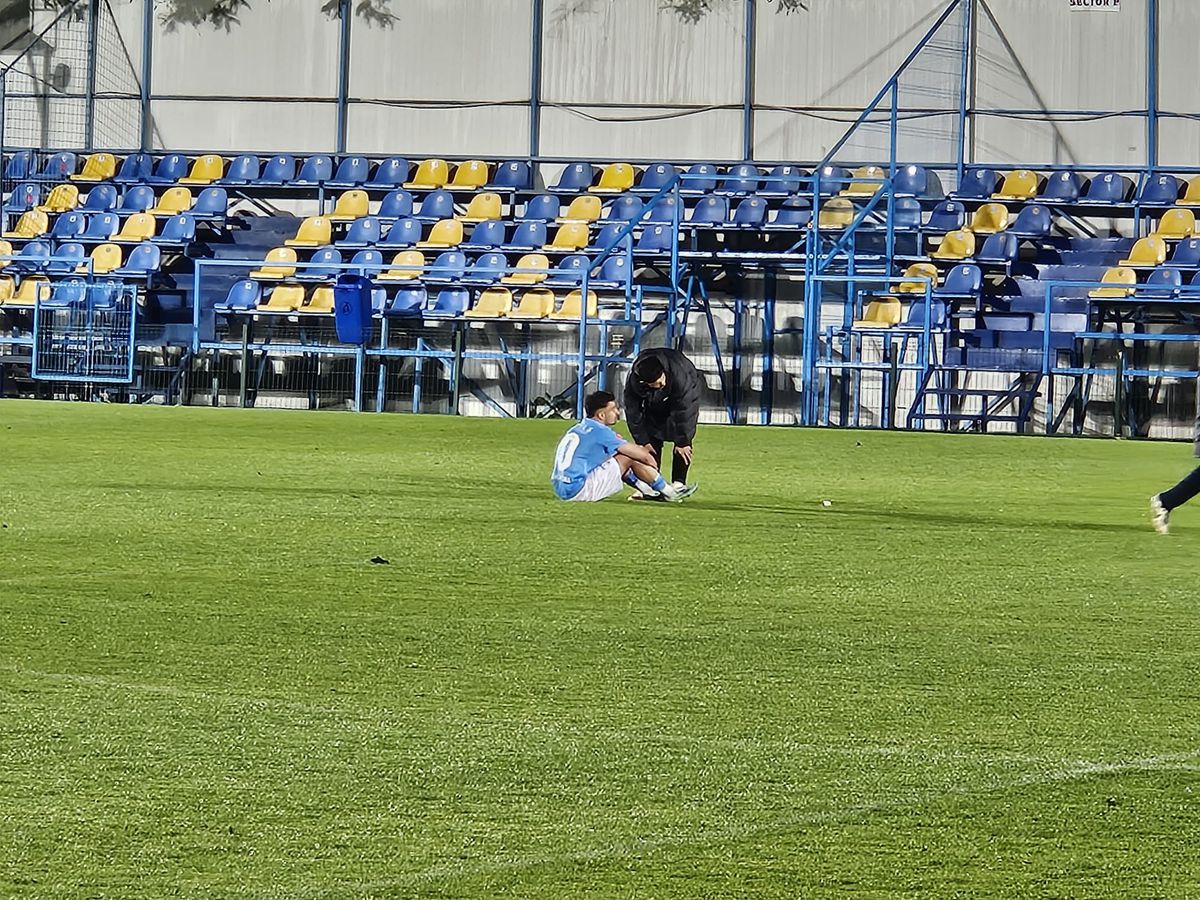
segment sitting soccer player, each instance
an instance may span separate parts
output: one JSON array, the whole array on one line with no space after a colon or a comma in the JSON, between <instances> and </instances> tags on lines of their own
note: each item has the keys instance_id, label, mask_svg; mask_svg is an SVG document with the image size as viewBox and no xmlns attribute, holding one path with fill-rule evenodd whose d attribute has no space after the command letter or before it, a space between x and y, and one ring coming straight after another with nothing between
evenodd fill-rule
<instances>
[{"instance_id":1,"label":"sitting soccer player","mask_svg":"<svg viewBox=\"0 0 1200 900\"><path fill-rule=\"evenodd\" d=\"M570 429L558 444L551 481L558 497L563 500L589 502L599 501L622 491L623 481L649 497L659 495L670 501L680 501L694 493L695 487L677 489L665 481L657 469L654 456L650 451L623 438L611 428L621 417L613 394L598 390L585 398L585 420Z\"/></svg>"}]
</instances>

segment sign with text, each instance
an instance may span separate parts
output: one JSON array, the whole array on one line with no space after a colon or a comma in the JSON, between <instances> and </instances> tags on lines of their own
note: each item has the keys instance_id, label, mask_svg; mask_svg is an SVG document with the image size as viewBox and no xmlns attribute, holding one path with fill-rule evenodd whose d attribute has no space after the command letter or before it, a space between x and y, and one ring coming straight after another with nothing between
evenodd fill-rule
<instances>
[{"instance_id":1,"label":"sign with text","mask_svg":"<svg viewBox=\"0 0 1200 900\"><path fill-rule=\"evenodd\" d=\"M1120 12L1121 6L1121 0L1068 0L1070 10L1074 11L1097 12Z\"/></svg>"}]
</instances>

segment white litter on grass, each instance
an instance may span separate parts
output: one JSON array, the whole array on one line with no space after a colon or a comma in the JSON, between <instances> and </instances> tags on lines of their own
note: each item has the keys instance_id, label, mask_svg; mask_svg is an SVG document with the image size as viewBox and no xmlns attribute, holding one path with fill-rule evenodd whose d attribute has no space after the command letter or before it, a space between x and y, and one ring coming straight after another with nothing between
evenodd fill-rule
<instances>
[{"instance_id":1,"label":"white litter on grass","mask_svg":"<svg viewBox=\"0 0 1200 900\"><path fill-rule=\"evenodd\" d=\"M821 501L823 507L828 508L832 506L832 501L828 499L825 499Z\"/></svg>"}]
</instances>

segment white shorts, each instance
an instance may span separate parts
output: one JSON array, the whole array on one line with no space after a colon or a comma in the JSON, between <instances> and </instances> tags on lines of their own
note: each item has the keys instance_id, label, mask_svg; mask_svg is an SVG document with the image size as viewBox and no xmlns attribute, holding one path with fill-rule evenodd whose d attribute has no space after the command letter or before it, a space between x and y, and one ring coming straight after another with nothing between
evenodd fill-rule
<instances>
[{"instance_id":1,"label":"white shorts","mask_svg":"<svg viewBox=\"0 0 1200 900\"><path fill-rule=\"evenodd\" d=\"M620 466L615 458L610 458L589 474L581 490L569 500L583 502L596 502L622 492L624 486Z\"/></svg>"}]
</instances>

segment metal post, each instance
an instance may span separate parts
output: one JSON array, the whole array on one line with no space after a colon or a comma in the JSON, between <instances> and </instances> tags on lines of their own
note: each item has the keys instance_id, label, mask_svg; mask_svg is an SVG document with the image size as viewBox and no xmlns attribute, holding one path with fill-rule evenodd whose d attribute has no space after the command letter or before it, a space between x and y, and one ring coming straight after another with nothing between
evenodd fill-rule
<instances>
[{"instance_id":1,"label":"metal post","mask_svg":"<svg viewBox=\"0 0 1200 900\"><path fill-rule=\"evenodd\" d=\"M154 0L143 0L143 25L142 70L140 98L141 137L139 149L144 152L150 150L152 143L153 125L151 105L152 93L151 89L154 12Z\"/></svg>"},{"instance_id":2,"label":"metal post","mask_svg":"<svg viewBox=\"0 0 1200 900\"><path fill-rule=\"evenodd\" d=\"M352 14L351 0L340 0L339 5L340 28L339 41L339 74L337 100L335 150L336 154L345 154L347 146L348 114L348 100L350 69L350 53Z\"/></svg>"},{"instance_id":3,"label":"metal post","mask_svg":"<svg viewBox=\"0 0 1200 900\"><path fill-rule=\"evenodd\" d=\"M94 148L95 102L98 34L98 21L100 9L99 0L90 0L88 7L89 22L88 33L88 53L87 66L84 149L90 151Z\"/></svg>"},{"instance_id":4,"label":"metal post","mask_svg":"<svg viewBox=\"0 0 1200 900\"><path fill-rule=\"evenodd\" d=\"M753 158L754 146L753 112L756 47L756 0L745 0L745 36L744 59L743 112L743 138L742 159L748 161Z\"/></svg>"},{"instance_id":5,"label":"metal post","mask_svg":"<svg viewBox=\"0 0 1200 900\"><path fill-rule=\"evenodd\" d=\"M1159 0L1148 0L1147 9L1147 168L1152 171L1158 166L1158 124L1159 96L1158 82L1159 74L1158 34L1159 22Z\"/></svg>"},{"instance_id":6,"label":"metal post","mask_svg":"<svg viewBox=\"0 0 1200 900\"><path fill-rule=\"evenodd\" d=\"M960 0L962 12L962 39L959 103L959 126L957 140L956 174L958 183L961 184L965 173L968 117L968 94L972 81L970 75L971 69L974 11L976 0Z\"/></svg>"},{"instance_id":7,"label":"metal post","mask_svg":"<svg viewBox=\"0 0 1200 900\"><path fill-rule=\"evenodd\" d=\"M532 162L540 153L541 84L544 11L544 0L533 0L532 8L531 35L530 94L529 111L529 154Z\"/></svg>"}]
</instances>

